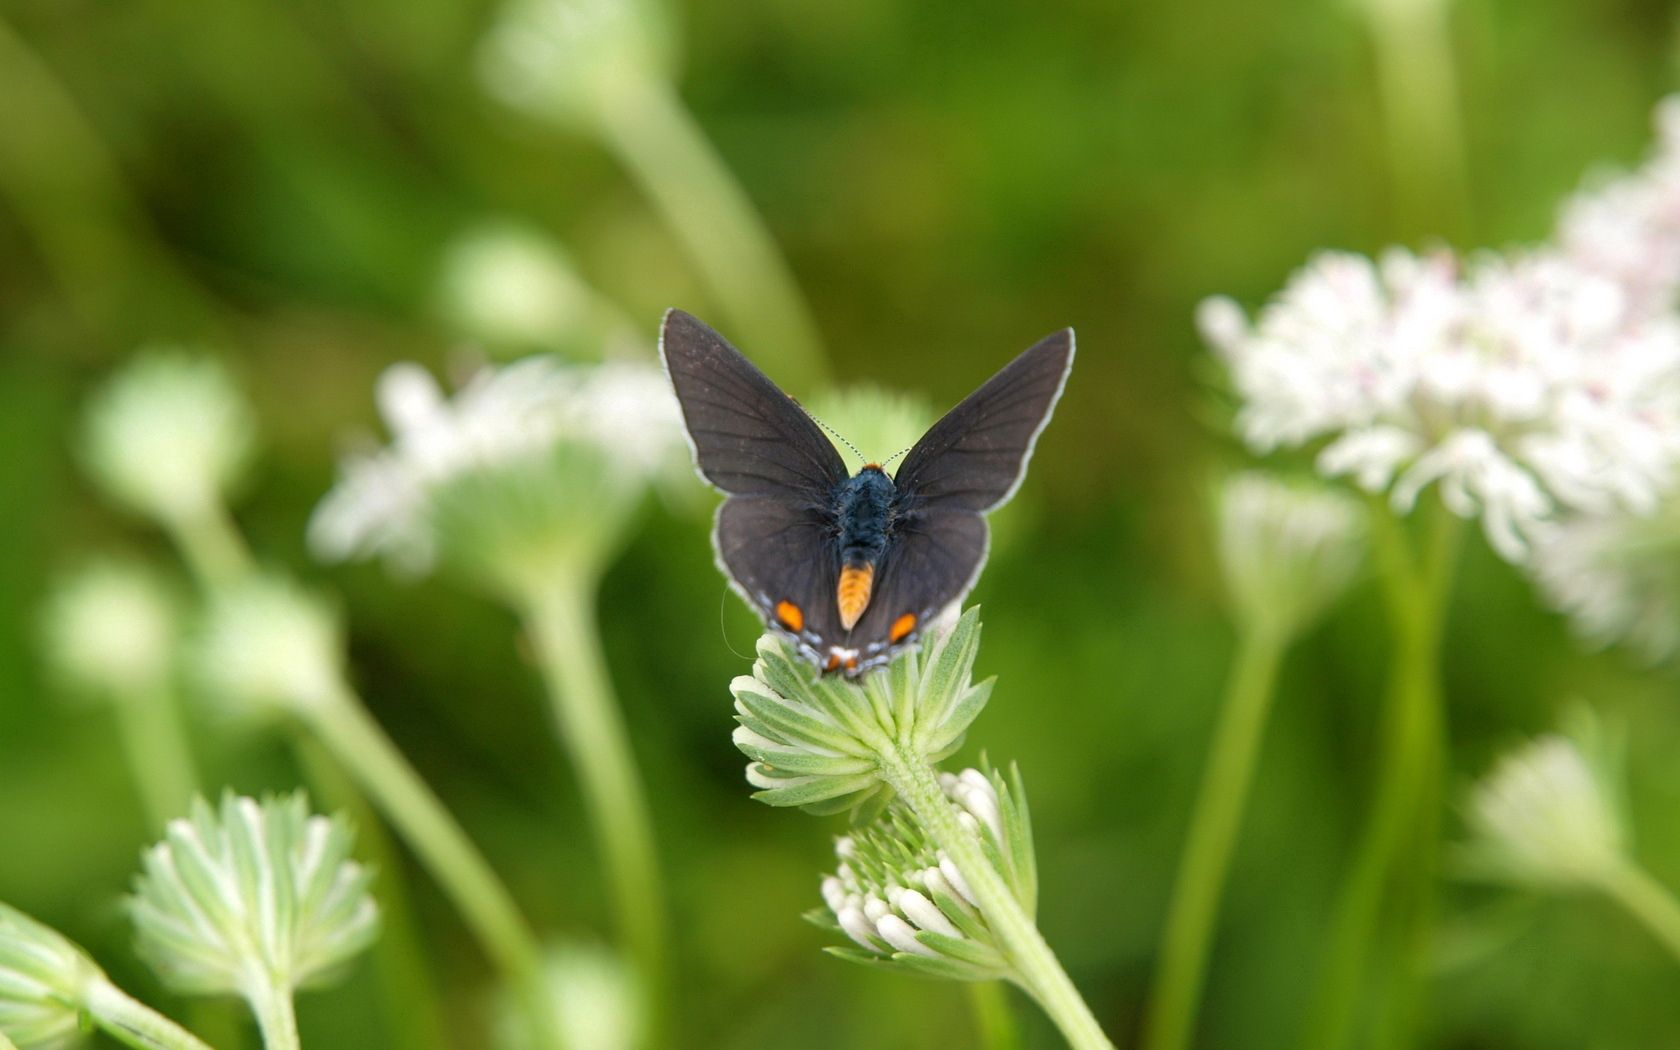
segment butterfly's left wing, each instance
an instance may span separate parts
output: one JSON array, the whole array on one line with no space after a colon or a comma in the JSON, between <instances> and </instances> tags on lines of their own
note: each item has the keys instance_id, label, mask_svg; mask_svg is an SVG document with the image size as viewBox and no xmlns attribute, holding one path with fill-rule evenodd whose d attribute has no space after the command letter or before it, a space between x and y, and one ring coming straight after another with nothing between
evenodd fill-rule
<instances>
[{"instance_id":1,"label":"butterfly's left wing","mask_svg":"<svg viewBox=\"0 0 1680 1050\"><path fill-rule=\"evenodd\" d=\"M1052 334L1025 351L939 420L907 455L893 479L901 495L914 508L987 512L1006 502L1020 482L1038 436L1048 422L1065 383L1074 355L1074 336L1071 328Z\"/></svg>"}]
</instances>

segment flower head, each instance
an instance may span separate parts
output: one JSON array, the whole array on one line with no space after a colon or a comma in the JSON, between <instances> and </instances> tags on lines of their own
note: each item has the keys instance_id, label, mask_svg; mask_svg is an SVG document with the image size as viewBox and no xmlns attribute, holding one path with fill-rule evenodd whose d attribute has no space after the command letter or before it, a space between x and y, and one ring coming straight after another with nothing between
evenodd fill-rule
<instances>
[{"instance_id":1,"label":"flower head","mask_svg":"<svg viewBox=\"0 0 1680 1050\"><path fill-rule=\"evenodd\" d=\"M1473 790L1466 818L1473 837L1463 856L1473 874L1519 884L1558 888L1590 885L1624 862L1629 838L1622 811L1620 742L1583 711L1578 713L1571 734L1544 735L1505 756Z\"/></svg>"},{"instance_id":2,"label":"flower head","mask_svg":"<svg viewBox=\"0 0 1680 1050\"><path fill-rule=\"evenodd\" d=\"M191 994L236 994L252 1000L276 988L284 993L329 981L374 940L379 913L368 888L372 875L350 858L352 836L343 818L311 816L302 794L261 801L228 793L217 810L197 800L191 818L171 821L162 840L143 855L143 870L130 903L140 952L172 988Z\"/></svg>"},{"instance_id":3,"label":"flower head","mask_svg":"<svg viewBox=\"0 0 1680 1050\"><path fill-rule=\"evenodd\" d=\"M84 1003L89 987L105 980L102 971L81 949L52 929L5 905L0 903L0 1030L24 1047L58 1047L70 1041L81 1032Z\"/></svg>"},{"instance_id":4,"label":"flower head","mask_svg":"<svg viewBox=\"0 0 1680 1050\"><path fill-rule=\"evenodd\" d=\"M1680 287L1680 96L1663 99L1656 110L1657 147L1643 166L1630 173L1602 176L1564 203L1558 221L1559 247L1580 267L1609 279L1625 291L1636 308L1653 314L1674 308Z\"/></svg>"},{"instance_id":5,"label":"flower head","mask_svg":"<svg viewBox=\"0 0 1680 1050\"><path fill-rule=\"evenodd\" d=\"M177 607L167 583L148 567L130 562L104 561L87 565L60 582L53 593L44 614L44 647L51 666L72 688L103 697L121 697L157 687L171 676L179 634Z\"/></svg>"},{"instance_id":6,"label":"flower head","mask_svg":"<svg viewBox=\"0 0 1680 1050\"><path fill-rule=\"evenodd\" d=\"M1243 401L1237 427L1256 451L1323 442L1317 461L1321 473L1351 477L1368 491L1388 491L1395 510L1408 512L1424 488L1435 484L1448 508L1463 517L1479 515L1491 545L1508 560L1524 560L1535 528L1559 509L1601 513L1618 508L1649 509L1672 480L1680 443L1680 324L1636 311L1619 286L1554 254L1480 258L1464 270L1444 252L1422 257L1394 249L1377 261L1342 253L1325 253L1312 260L1250 326L1222 299L1203 306L1203 331L1226 360Z\"/></svg>"},{"instance_id":7,"label":"flower head","mask_svg":"<svg viewBox=\"0 0 1680 1050\"><path fill-rule=\"evenodd\" d=\"M933 845L904 804L895 802L877 820L836 840L837 872L821 882L826 911L812 916L813 921L850 938L857 948L832 948L831 952L856 961L892 965L956 979L981 980L1015 977L1005 951L992 933L984 912L956 866ZM965 825L980 838L988 858L1029 917L1036 908L1036 871L1029 819L1018 774L1008 786L998 771L971 769L941 776L941 784Z\"/></svg>"},{"instance_id":8,"label":"flower head","mask_svg":"<svg viewBox=\"0 0 1680 1050\"><path fill-rule=\"evenodd\" d=\"M670 29L657 0L511 0L484 42L480 56L480 73L489 90L507 104L541 117L569 124L591 125L613 119L613 105L621 91L638 89L648 80L665 78L672 63Z\"/></svg>"},{"instance_id":9,"label":"flower head","mask_svg":"<svg viewBox=\"0 0 1680 1050\"><path fill-rule=\"evenodd\" d=\"M618 540L627 516L650 481L686 475L686 449L674 400L659 370L641 365L566 366L548 358L535 357L482 372L447 401L430 375L414 365L395 365L380 378L378 401L394 436L388 449L346 460L341 480L322 502L310 523L310 543L327 560L382 554L409 571L427 571L439 562L501 590L518 590L559 563L596 560Z\"/></svg>"},{"instance_id":10,"label":"flower head","mask_svg":"<svg viewBox=\"0 0 1680 1050\"><path fill-rule=\"evenodd\" d=\"M634 976L621 957L601 945L565 942L550 949L544 956L544 981L561 1044L569 1050L633 1050L644 1041L644 1010ZM530 1019L515 996L511 996L498 1032L498 1046L505 1050L538 1050L543 1044L531 1030Z\"/></svg>"},{"instance_id":11,"label":"flower head","mask_svg":"<svg viewBox=\"0 0 1680 1050\"><path fill-rule=\"evenodd\" d=\"M552 350L604 334L602 330L623 326L622 320L581 277L562 248L538 231L508 223L491 223L469 230L450 246L444 259L441 287L442 310L455 327L493 351Z\"/></svg>"},{"instance_id":12,"label":"flower head","mask_svg":"<svg viewBox=\"0 0 1680 1050\"><path fill-rule=\"evenodd\" d=\"M175 349L150 348L114 376L91 400L86 415L80 452L92 476L111 497L142 514L167 524L190 520L212 512L247 467L254 449L255 425L249 405L222 365L215 359Z\"/></svg>"},{"instance_id":13,"label":"flower head","mask_svg":"<svg viewBox=\"0 0 1680 1050\"><path fill-rule=\"evenodd\" d=\"M993 681L971 682L972 667L979 641L978 609L969 609L949 630L931 635L923 651L899 654L886 668L852 679L823 675L772 633L760 638L753 676L739 676L731 683L739 725L732 740L750 760L746 779L759 790L754 797L775 806L800 806L814 813L838 813L869 805L882 806L891 797L879 774L879 756L891 747L920 762L933 763L955 751L990 696Z\"/></svg>"},{"instance_id":14,"label":"flower head","mask_svg":"<svg viewBox=\"0 0 1680 1050\"><path fill-rule=\"evenodd\" d=\"M1363 510L1353 498L1322 486L1284 482L1258 472L1248 472L1226 480L1220 495L1220 553L1227 589L1240 623L1247 629L1274 629L1287 636L1303 630L1347 588L1359 569L1363 554Z\"/></svg>"},{"instance_id":15,"label":"flower head","mask_svg":"<svg viewBox=\"0 0 1680 1050\"><path fill-rule=\"evenodd\" d=\"M1550 605L1566 614L1579 636L1598 646L1622 642L1653 662L1666 658L1680 645L1680 506L1671 501L1657 515L1578 515L1550 525L1536 535L1530 570L1542 595Z\"/></svg>"},{"instance_id":16,"label":"flower head","mask_svg":"<svg viewBox=\"0 0 1680 1050\"><path fill-rule=\"evenodd\" d=\"M214 711L260 721L292 716L336 699L342 687L344 640L340 618L330 606L285 576L261 574L242 579L212 592L191 654L197 679L215 706Z\"/></svg>"}]
</instances>

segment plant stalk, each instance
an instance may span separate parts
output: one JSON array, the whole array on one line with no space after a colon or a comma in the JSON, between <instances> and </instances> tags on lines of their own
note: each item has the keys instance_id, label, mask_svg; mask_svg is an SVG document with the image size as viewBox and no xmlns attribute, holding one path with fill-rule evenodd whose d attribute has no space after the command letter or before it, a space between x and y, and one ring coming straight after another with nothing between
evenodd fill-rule
<instances>
[{"instance_id":1,"label":"plant stalk","mask_svg":"<svg viewBox=\"0 0 1680 1050\"><path fill-rule=\"evenodd\" d=\"M290 990L265 976L254 979L246 994L246 998L256 1020L265 1050L302 1050L296 1021L294 1001Z\"/></svg>"},{"instance_id":2,"label":"plant stalk","mask_svg":"<svg viewBox=\"0 0 1680 1050\"><path fill-rule=\"evenodd\" d=\"M881 777L904 800L933 841L950 858L977 899L978 907L997 936L1024 988L1032 994L1074 1050L1113 1050L1113 1046L1035 925L1000 874L990 863L978 838L958 821L957 811L940 786L934 767L912 758L901 746L892 745L879 756Z\"/></svg>"},{"instance_id":3,"label":"plant stalk","mask_svg":"<svg viewBox=\"0 0 1680 1050\"><path fill-rule=\"evenodd\" d=\"M1629 862L1618 866L1600 880L1602 890L1637 920L1680 962L1680 903L1668 889L1636 864Z\"/></svg>"},{"instance_id":4,"label":"plant stalk","mask_svg":"<svg viewBox=\"0 0 1680 1050\"><path fill-rule=\"evenodd\" d=\"M533 642L545 681L557 732L576 771L594 837L601 850L618 929L639 976L642 1002L653 1015L652 1031L660 1031L657 1014L665 996L665 910L652 822L624 720L605 665L595 614L595 588L585 573L560 574L527 595L522 604L525 626Z\"/></svg>"},{"instance_id":5,"label":"plant stalk","mask_svg":"<svg viewBox=\"0 0 1680 1050\"><path fill-rule=\"evenodd\" d=\"M1373 506L1373 538L1390 616L1393 646L1382 720L1380 780L1350 874L1338 900L1315 1013L1306 1045L1317 1050L1339 1050L1350 1038L1381 915L1385 888L1392 888L1410 904L1396 979L1402 1003L1412 994L1409 986L1421 979L1421 960L1427 952L1427 933L1418 927L1431 916L1437 844L1423 839L1439 826L1433 811L1439 803L1444 746L1439 675L1440 640L1461 523L1435 500L1429 504L1428 547L1422 562L1414 556L1403 527L1384 506Z\"/></svg>"},{"instance_id":6,"label":"plant stalk","mask_svg":"<svg viewBox=\"0 0 1680 1050\"><path fill-rule=\"evenodd\" d=\"M1192 816L1162 939L1159 974L1149 1006L1145 1050L1181 1050L1189 1045L1224 884L1250 789L1278 671L1288 641L1283 633L1259 628L1245 630L1240 638L1233 671Z\"/></svg>"},{"instance_id":7,"label":"plant stalk","mask_svg":"<svg viewBox=\"0 0 1680 1050\"><path fill-rule=\"evenodd\" d=\"M168 687L160 685L139 687L133 694L116 698L115 705L119 731L148 820L154 830L160 829L171 819L184 813L190 800L198 791L192 756L176 697Z\"/></svg>"},{"instance_id":8,"label":"plant stalk","mask_svg":"<svg viewBox=\"0 0 1680 1050\"><path fill-rule=\"evenodd\" d=\"M83 991L81 1004L95 1025L124 1044L137 1050L212 1050L209 1046L179 1025L131 997L102 976L89 983Z\"/></svg>"},{"instance_id":9,"label":"plant stalk","mask_svg":"<svg viewBox=\"0 0 1680 1050\"><path fill-rule=\"evenodd\" d=\"M825 376L823 353L817 329L790 270L749 199L670 85L650 78L627 78L605 101L599 125L604 138L660 210L710 291L738 329L740 340L776 366L779 381L792 390L810 392Z\"/></svg>"}]
</instances>

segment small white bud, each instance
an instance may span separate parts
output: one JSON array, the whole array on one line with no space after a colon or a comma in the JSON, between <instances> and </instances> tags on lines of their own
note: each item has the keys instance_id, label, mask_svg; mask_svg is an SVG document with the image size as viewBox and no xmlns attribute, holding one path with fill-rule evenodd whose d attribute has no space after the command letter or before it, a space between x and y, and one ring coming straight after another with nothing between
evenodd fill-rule
<instances>
[{"instance_id":1,"label":"small white bud","mask_svg":"<svg viewBox=\"0 0 1680 1050\"><path fill-rule=\"evenodd\" d=\"M906 890L895 904L899 911L920 929L960 938L961 933L940 911L930 900L919 892L914 890Z\"/></svg>"},{"instance_id":2,"label":"small white bud","mask_svg":"<svg viewBox=\"0 0 1680 1050\"><path fill-rule=\"evenodd\" d=\"M898 951L930 957L938 957L937 953L915 939L915 931L906 921L895 914L886 914L876 921L875 928L880 937Z\"/></svg>"}]
</instances>

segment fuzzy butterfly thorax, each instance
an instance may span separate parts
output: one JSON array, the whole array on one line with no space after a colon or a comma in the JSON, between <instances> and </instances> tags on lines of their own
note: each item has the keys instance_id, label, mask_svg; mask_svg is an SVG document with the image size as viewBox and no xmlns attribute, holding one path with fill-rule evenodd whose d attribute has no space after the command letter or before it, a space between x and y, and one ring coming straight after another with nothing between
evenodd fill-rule
<instances>
[{"instance_id":1,"label":"fuzzy butterfly thorax","mask_svg":"<svg viewBox=\"0 0 1680 1050\"><path fill-rule=\"evenodd\" d=\"M1021 354L942 418L911 448L894 476L873 462L850 476L834 446L802 408L713 330L683 311L668 311L661 333L661 352L682 409L701 476L728 496L718 510L713 539L720 567L743 598L806 658L823 669L853 675L887 663L900 649L916 643L938 614L967 595L985 561L988 537L984 515L1011 497L1065 383L1074 352L1071 329L1052 334Z\"/></svg>"}]
</instances>

